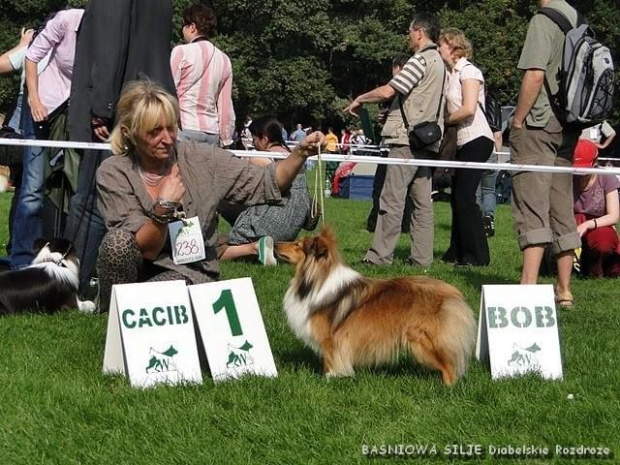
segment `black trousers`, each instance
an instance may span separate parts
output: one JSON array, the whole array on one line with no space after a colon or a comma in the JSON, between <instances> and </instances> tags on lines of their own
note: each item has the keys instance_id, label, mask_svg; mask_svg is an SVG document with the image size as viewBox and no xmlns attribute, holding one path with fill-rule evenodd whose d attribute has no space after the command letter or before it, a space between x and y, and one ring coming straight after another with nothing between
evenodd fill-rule
<instances>
[{"instance_id":1,"label":"black trousers","mask_svg":"<svg viewBox=\"0 0 620 465\"><path fill-rule=\"evenodd\" d=\"M484 230L481 211L477 203L475 194L481 178L483 171L476 169L456 169L452 178L451 189L452 223L450 247L443 257L444 261L480 266L485 266L489 264L490 258L487 240ZM456 155L456 161L473 162L486 162L493 151L493 141L484 137L480 137L467 143L458 149Z\"/></svg>"}]
</instances>

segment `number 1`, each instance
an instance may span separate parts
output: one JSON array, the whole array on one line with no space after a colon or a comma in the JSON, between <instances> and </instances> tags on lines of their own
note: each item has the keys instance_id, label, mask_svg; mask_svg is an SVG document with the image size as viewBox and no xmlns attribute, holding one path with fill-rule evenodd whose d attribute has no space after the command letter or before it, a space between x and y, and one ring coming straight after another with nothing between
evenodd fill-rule
<instances>
[{"instance_id":1,"label":"number 1","mask_svg":"<svg viewBox=\"0 0 620 465\"><path fill-rule=\"evenodd\" d=\"M230 326L231 332L233 336L238 336L243 334L234 300L230 289L224 289L217 301L213 304L213 308L215 315L225 307L228 321Z\"/></svg>"}]
</instances>

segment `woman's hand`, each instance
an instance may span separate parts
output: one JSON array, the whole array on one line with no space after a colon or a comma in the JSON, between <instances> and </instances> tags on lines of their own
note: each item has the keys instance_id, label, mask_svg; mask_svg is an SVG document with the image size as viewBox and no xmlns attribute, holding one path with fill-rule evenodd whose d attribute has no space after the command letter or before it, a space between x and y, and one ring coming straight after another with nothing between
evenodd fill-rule
<instances>
[{"instance_id":1,"label":"woman's hand","mask_svg":"<svg viewBox=\"0 0 620 465\"><path fill-rule=\"evenodd\" d=\"M39 99L31 99L30 103L32 117L35 122L41 122L47 119L48 113L47 108L43 105Z\"/></svg>"},{"instance_id":2,"label":"woman's hand","mask_svg":"<svg viewBox=\"0 0 620 465\"><path fill-rule=\"evenodd\" d=\"M94 133L100 140L104 142L108 140L110 133L108 128L109 122L101 118L92 116L91 121L91 125Z\"/></svg>"},{"instance_id":3,"label":"woman's hand","mask_svg":"<svg viewBox=\"0 0 620 465\"><path fill-rule=\"evenodd\" d=\"M18 45L20 47L25 47L29 45L32 39L34 33L34 29L30 29L22 28L21 33L20 39Z\"/></svg>"},{"instance_id":4,"label":"woman's hand","mask_svg":"<svg viewBox=\"0 0 620 465\"><path fill-rule=\"evenodd\" d=\"M325 146L325 138L324 134L320 131L315 131L309 135L297 145L300 150L300 153L306 158L310 156L314 155L318 153L319 147Z\"/></svg>"},{"instance_id":5,"label":"woman's hand","mask_svg":"<svg viewBox=\"0 0 620 465\"><path fill-rule=\"evenodd\" d=\"M592 220L588 220L578 225L578 233L580 238L589 230L594 228L594 221Z\"/></svg>"},{"instance_id":6,"label":"woman's hand","mask_svg":"<svg viewBox=\"0 0 620 465\"><path fill-rule=\"evenodd\" d=\"M185 192L185 188L182 181L178 164L174 164L169 174L164 180L159 193L159 197L163 200L178 202L182 202L181 201Z\"/></svg>"}]
</instances>

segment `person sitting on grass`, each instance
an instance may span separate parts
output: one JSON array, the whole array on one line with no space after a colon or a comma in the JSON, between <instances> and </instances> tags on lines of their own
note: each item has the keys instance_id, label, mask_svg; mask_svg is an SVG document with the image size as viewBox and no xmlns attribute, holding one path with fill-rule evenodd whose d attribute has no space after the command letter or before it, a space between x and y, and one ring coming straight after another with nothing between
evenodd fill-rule
<instances>
[{"instance_id":1,"label":"person sitting on grass","mask_svg":"<svg viewBox=\"0 0 620 465\"><path fill-rule=\"evenodd\" d=\"M300 142L285 160L262 167L251 164L212 144L204 144L191 141L177 141L178 104L176 98L159 86L149 81L135 81L127 85L117 105L117 122L110 136L111 150L116 155L104 160L97 172L98 204L108 230L101 244L97 265L100 286L99 312L109 311L111 289L114 284L183 279L190 285L218 280L219 276L216 245L217 241L217 205L223 200L244 204L281 203L283 192L287 192L309 156L316 154L319 146L325 144L322 133L313 133ZM183 217L191 224L197 218L199 234L190 248L204 246L205 258L191 256L195 261L179 265L174 257L180 253L178 247L172 248L168 225Z\"/></svg>"},{"instance_id":2,"label":"person sitting on grass","mask_svg":"<svg viewBox=\"0 0 620 465\"><path fill-rule=\"evenodd\" d=\"M235 208L226 202L220 203L220 209L227 220L234 224L227 236L219 240L218 256L221 261L256 255L263 265L277 265L273 250L273 241L294 241L304 225L310 209L310 200L304 170L296 176L283 201L284 205L259 205L246 208L236 215L229 212ZM253 145L257 150L278 153L286 153L290 152L283 138L279 121L271 116L263 116L254 120L249 127L253 140ZM265 167L275 162L272 158L249 158L252 164Z\"/></svg>"},{"instance_id":3,"label":"person sitting on grass","mask_svg":"<svg viewBox=\"0 0 620 465\"><path fill-rule=\"evenodd\" d=\"M618 233L615 228L620 216L619 198L618 191L620 183L616 177L612 175L587 174L574 176L574 208L575 218L582 243L580 258L580 272L583 276L604 277L620 277L620 242ZM573 166L583 168L589 168L598 166L598 150L595 144L589 140L581 139L576 145Z\"/></svg>"}]
</instances>

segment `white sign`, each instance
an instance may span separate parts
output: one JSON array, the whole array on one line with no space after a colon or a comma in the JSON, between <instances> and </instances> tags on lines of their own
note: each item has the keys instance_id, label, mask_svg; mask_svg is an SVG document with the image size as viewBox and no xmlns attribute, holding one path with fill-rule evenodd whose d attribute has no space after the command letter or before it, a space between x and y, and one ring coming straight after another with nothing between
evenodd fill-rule
<instances>
[{"instance_id":1,"label":"white sign","mask_svg":"<svg viewBox=\"0 0 620 465\"><path fill-rule=\"evenodd\" d=\"M482 289L476 353L478 360L485 362L490 359L492 378L513 376L530 372L536 372L546 379L562 379L562 364L559 341L557 315L555 305L553 287L549 285L483 285Z\"/></svg>"},{"instance_id":2,"label":"white sign","mask_svg":"<svg viewBox=\"0 0 620 465\"><path fill-rule=\"evenodd\" d=\"M190 263L202 260L206 257L205 252L204 241L198 217L194 217L174 222L169 224L169 235L171 244L173 260L176 265Z\"/></svg>"},{"instance_id":3,"label":"white sign","mask_svg":"<svg viewBox=\"0 0 620 465\"><path fill-rule=\"evenodd\" d=\"M186 285L184 281L166 281L160 282L114 285L112 291L103 367L104 373L120 373L128 375L131 385L135 387L149 387L160 383L175 384L184 382L201 383L202 379L198 355L192 312Z\"/></svg>"},{"instance_id":4,"label":"white sign","mask_svg":"<svg viewBox=\"0 0 620 465\"><path fill-rule=\"evenodd\" d=\"M274 377L278 375L251 278L241 278L232 280L201 284L188 287L195 314L213 379L219 381L247 374Z\"/></svg>"}]
</instances>

